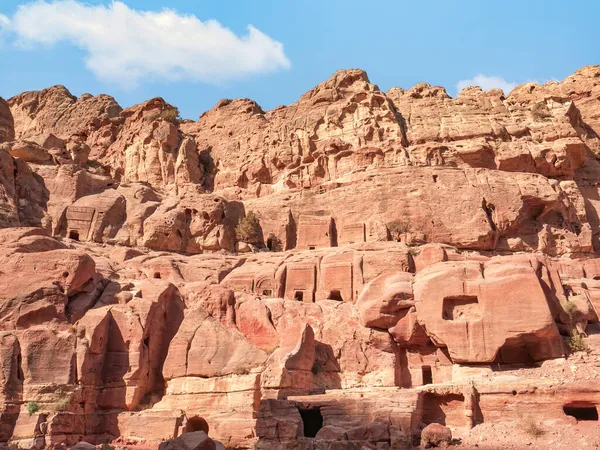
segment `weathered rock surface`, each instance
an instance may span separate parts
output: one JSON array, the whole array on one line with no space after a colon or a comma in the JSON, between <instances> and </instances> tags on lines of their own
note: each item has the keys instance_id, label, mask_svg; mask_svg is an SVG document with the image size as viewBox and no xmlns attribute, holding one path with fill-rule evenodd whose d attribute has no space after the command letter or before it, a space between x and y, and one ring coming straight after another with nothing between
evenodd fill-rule
<instances>
[{"instance_id":1,"label":"weathered rock surface","mask_svg":"<svg viewBox=\"0 0 600 450\"><path fill-rule=\"evenodd\" d=\"M451 430L447 427L436 423L433 423L428 425L423 429L421 437L421 446L426 449L429 448L446 448L450 445L452 438Z\"/></svg>"},{"instance_id":2,"label":"weathered rock surface","mask_svg":"<svg viewBox=\"0 0 600 450\"><path fill-rule=\"evenodd\" d=\"M111 97L84 95L77 99L60 86L0 101L0 444L29 448L83 447L115 440L128 447L176 449L273 448L407 450L421 437L423 446L446 445L455 436L472 443L481 428L536 422L554 429L597 415L600 301L600 163L600 67L590 65L560 82L521 85L510 93L469 87L453 99L443 89L425 84L383 92L360 70L341 70L290 105L266 111L249 99L223 100L196 121L180 121L177 109L158 97L123 110ZM258 219L250 241L239 224L253 212ZM539 448L566 444L540 439Z\"/></svg>"},{"instance_id":3,"label":"weathered rock surface","mask_svg":"<svg viewBox=\"0 0 600 450\"><path fill-rule=\"evenodd\" d=\"M14 140L14 122L8 103L4 99L0 98L0 143L5 142L9 142Z\"/></svg>"}]
</instances>

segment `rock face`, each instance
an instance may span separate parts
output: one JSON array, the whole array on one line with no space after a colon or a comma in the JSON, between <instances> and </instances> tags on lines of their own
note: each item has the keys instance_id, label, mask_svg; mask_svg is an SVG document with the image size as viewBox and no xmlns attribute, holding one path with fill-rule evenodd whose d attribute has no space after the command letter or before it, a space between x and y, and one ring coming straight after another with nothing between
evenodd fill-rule
<instances>
[{"instance_id":1,"label":"rock face","mask_svg":"<svg viewBox=\"0 0 600 450\"><path fill-rule=\"evenodd\" d=\"M14 123L12 115L9 106L5 100L0 97L0 143L5 142L9 142L14 140Z\"/></svg>"},{"instance_id":2,"label":"rock face","mask_svg":"<svg viewBox=\"0 0 600 450\"><path fill-rule=\"evenodd\" d=\"M506 257L497 257L486 262L442 263L436 264L418 273L415 280L414 288L418 322L426 326L426 331L437 344L447 347L452 360L458 362L492 362L499 357L508 362L522 360L524 356L511 353L525 351L532 360L537 361L561 356L563 351L560 336L548 305L548 301L537 275L528 261L506 261ZM510 290L510 298L505 297Z\"/></svg>"},{"instance_id":3,"label":"rock face","mask_svg":"<svg viewBox=\"0 0 600 450\"><path fill-rule=\"evenodd\" d=\"M360 70L341 70L290 105L266 111L249 99L223 100L196 121L181 121L177 109L158 98L124 109L106 95L74 97L62 86L0 100L0 427L0 444L30 448L82 447L114 440L143 448L185 449L364 448L407 450L419 439L424 447L447 445L455 434L471 444L485 426L518 428L516 422L568 427L573 421L596 417L600 399L595 363L600 354L597 332L600 315L600 192L600 67L585 67L561 82L520 85L512 93L468 87L453 100L444 89L426 84L383 92ZM252 212L258 220L250 231L237 225ZM573 444L554 437L552 442L539 442L540 449Z\"/></svg>"}]
</instances>

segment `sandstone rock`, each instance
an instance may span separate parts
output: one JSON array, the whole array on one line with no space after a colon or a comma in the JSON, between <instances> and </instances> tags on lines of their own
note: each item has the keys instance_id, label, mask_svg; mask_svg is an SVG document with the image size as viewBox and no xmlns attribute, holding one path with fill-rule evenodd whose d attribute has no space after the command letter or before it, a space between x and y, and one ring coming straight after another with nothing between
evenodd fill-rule
<instances>
[{"instance_id":1,"label":"sandstone rock","mask_svg":"<svg viewBox=\"0 0 600 450\"><path fill-rule=\"evenodd\" d=\"M263 184L275 184L279 181L290 187L313 186L323 181L348 173L355 162L368 164L382 159L382 153L373 147L384 144L392 148L400 147L403 141L403 133L394 115L393 107L382 91L370 83L365 72L358 70L339 71L328 80L302 96L296 104L279 108L265 113L255 102L245 99L222 101L202 116L198 122L184 127L184 131L195 136L201 155L212 161L221 161L222 166L216 176L207 180L206 185L211 189L232 186L248 187ZM290 136L285 129L298 130ZM214 124L219 124L219 128L215 131Z\"/></svg>"},{"instance_id":2,"label":"sandstone rock","mask_svg":"<svg viewBox=\"0 0 600 450\"><path fill-rule=\"evenodd\" d=\"M82 441L78 443L71 447L72 450L92 450L96 449L96 445L95 447L94 445L84 441Z\"/></svg>"},{"instance_id":3,"label":"sandstone rock","mask_svg":"<svg viewBox=\"0 0 600 450\"><path fill-rule=\"evenodd\" d=\"M509 94L470 87L451 99L444 89L425 84L383 92L360 70L340 71L289 106L266 111L249 99L224 100L196 122L179 120L176 108L158 98L123 110L109 97L84 95L78 99L61 87L21 94L0 107L0 440L29 448L72 446L80 442L118 442L128 446L180 448L362 448L406 450L422 423L443 423L456 429L466 445L508 442L496 435L519 418L522 410L561 433L561 426L572 426L580 414L593 416L600 401L595 370L600 312L600 209L599 68L587 66L561 82L522 85ZM258 217L263 247L240 245L235 226L251 211ZM575 329L589 350L565 356L562 344Z\"/></svg>"},{"instance_id":4,"label":"sandstone rock","mask_svg":"<svg viewBox=\"0 0 600 450\"><path fill-rule=\"evenodd\" d=\"M214 441L208 437L208 436L203 430L190 433L185 433L177 438L166 441L160 444L159 450L216 450L216 445Z\"/></svg>"},{"instance_id":5,"label":"sandstone rock","mask_svg":"<svg viewBox=\"0 0 600 450\"><path fill-rule=\"evenodd\" d=\"M325 440L329 441L334 440L344 440L348 439L347 435L344 429L331 425L327 425L320 429L316 434L315 439L320 440Z\"/></svg>"},{"instance_id":6,"label":"sandstone rock","mask_svg":"<svg viewBox=\"0 0 600 450\"><path fill-rule=\"evenodd\" d=\"M14 140L14 123L12 115L8 103L4 99L0 98L0 143L5 142L9 142Z\"/></svg>"},{"instance_id":7,"label":"sandstone rock","mask_svg":"<svg viewBox=\"0 0 600 450\"><path fill-rule=\"evenodd\" d=\"M236 299L233 291L221 285L215 284L197 283L185 284L183 292L186 297L186 306L190 309L194 309L201 308L224 325L229 327L235 326L236 320Z\"/></svg>"},{"instance_id":8,"label":"sandstone rock","mask_svg":"<svg viewBox=\"0 0 600 450\"><path fill-rule=\"evenodd\" d=\"M404 310L404 315L391 327L387 330L395 341L402 346L420 345L418 346L427 346L430 341L430 339L425 330L418 320L418 315L415 308L411 308L408 310Z\"/></svg>"},{"instance_id":9,"label":"sandstone rock","mask_svg":"<svg viewBox=\"0 0 600 450\"><path fill-rule=\"evenodd\" d=\"M389 426L390 440L390 450L408 450L412 447L412 443L410 438L401 430L394 426Z\"/></svg>"},{"instance_id":10,"label":"sandstone rock","mask_svg":"<svg viewBox=\"0 0 600 450\"><path fill-rule=\"evenodd\" d=\"M16 158L19 158L29 163L42 164L52 163L52 155L44 148L33 143L25 141L17 142L8 145L6 149L10 155Z\"/></svg>"},{"instance_id":11,"label":"sandstone rock","mask_svg":"<svg viewBox=\"0 0 600 450\"><path fill-rule=\"evenodd\" d=\"M38 253L29 253L11 252L0 254L0 259L3 269L0 279L4 288L0 293L0 315L3 319L2 329L12 329L16 327L27 327L55 319L65 321L65 307L70 296L77 293L80 288L92 278L95 270L94 260L84 253L78 251L59 249L51 249ZM21 273L19 277L12 276L15 273Z\"/></svg>"},{"instance_id":12,"label":"sandstone rock","mask_svg":"<svg viewBox=\"0 0 600 450\"><path fill-rule=\"evenodd\" d=\"M126 219L126 198L116 190L112 189L107 189L101 193L83 197L79 199L66 209L66 214L65 235L70 238L82 241L88 241L103 242L115 238Z\"/></svg>"},{"instance_id":13,"label":"sandstone rock","mask_svg":"<svg viewBox=\"0 0 600 450\"><path fill-rule=\"evenodd\" d=\"M74 135L93 137L107 121L119 115L121 109L111 96L101 95L94 97L88 94L83 95L77 100L64 86L54 86L54 87L39 91L26 92L10 99L8 103L15 121L17 139L29 139L50 132L63 139L67 139Z\"/></svg>"},{"instance_id":14,"label":"sandstone rock","mask_svg":"<svg viewBox=\"0 0 600 450\"><path fill-rule=\"evenodd\" d=\"M433 423L426 426L423 430L421 434L421 446L424 448L444 448L448 447L451 443L452 439L452 435L451 430L447 427L437 423Z\"/></svg>"},{"instance_id":15,"label":"sandstone rock","mask_svg":"<svg viewBox=\"0 0 600 450\"><path fill-rule=\"evenodd\" d=\"M521 263L509 258L510 265L501 264L504 258L498 257L484 264L476 262L454 263L438 263L419 272L415 278L414 292L418 319L436 345L447 346L453 362L492 362L498 357L516 361L530 358L536 360L560 356L562 352L558 331L550 313L546 297L535 272L527 261ZM510 284L511 298L508 302L505 293ZM524 304L529 312L526 317L522 313Z\"/></svg>"},{"instance_id":16,"label":"sandstone rock","mask_svg":"<svg viewBox=\"0 0 600 450\"><path fill-rule=\"evenodd\" d=\"M267 306L260 299L252 298L241 303L238 307L236 315L236 323L239 330L254 344L266 352L271 352L279 345L279 337L271 321L271 313Z\"/></svg>"},{"instance_id":17,"label":"sandstone rock","mask_svg":"<svg viewBox=\"0 0 600 450\"><path fill-rule=\"evenodd\" d=\"M239 332L225 327L201 309L196 309L188 312L172 342L164 366L163 373L166 379L188 376L205 377L220 376L235 373L243 373L259 366L267 359L264 352L252 344Z\"/></svg>"},{"instance_id":18,"label":"sandstone rock","mask_svg":"<svg viewBox=\"0 0 600 450\"><path fill-rule=\"evenodd\" d=\"M394 326L400 318L402 310L407 309L414 306L414 302L412 290L412 274L404 272L383 275L376 278L366 285L356 303L361 319L361 325L368 327L386 329Z\"/></svg>"},{"instance_id":19,"label":"sandstone rock","mask_svg":"<svg viewBox=\"0 0 600 450\"><path fill-rule=\"evenodd\" d=\"M347 430L346 431L347 438L350 440L380 442L390 440L389 430L387 425L379 422L375 422L370 424L362 425L358 427Z\"/></svg>"},{"instance_id":20,"label":"sandstone rock","mask_svg":"<svg viewBox=\"0 0 600 450\"><path fill-rule=\"evenodd\" d=\"M176 124L177 110L160 98L157 98L122 111L121 115L124 119L123 130L118 134L114 142L98 159L110 166L123 181L134 182L146 182L156 187L160 187L188 182L199 183L203 175L203 169L199 162L196 147L193 140L183 137Z\"/></svg>"}]
</instances>

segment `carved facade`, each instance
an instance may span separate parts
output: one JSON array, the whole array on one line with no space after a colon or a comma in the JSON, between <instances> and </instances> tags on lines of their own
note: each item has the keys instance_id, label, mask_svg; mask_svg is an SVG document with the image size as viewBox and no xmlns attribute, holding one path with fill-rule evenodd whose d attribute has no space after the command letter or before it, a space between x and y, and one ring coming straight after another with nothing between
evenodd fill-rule
<instances>
[{"instance_id":1,"label":"carved facade","mask_svg":"<svg viewBox=\"0 0 600 450\"><path fill-rule=\"evenodd\" d=\"M334 224L332 219L329 215L325 217L302 215L298 222L298 230L297 249L303 250L307 249L311 250L313 249L331 247L335 245L334 234Z\"/></svg>"}]
</instances>

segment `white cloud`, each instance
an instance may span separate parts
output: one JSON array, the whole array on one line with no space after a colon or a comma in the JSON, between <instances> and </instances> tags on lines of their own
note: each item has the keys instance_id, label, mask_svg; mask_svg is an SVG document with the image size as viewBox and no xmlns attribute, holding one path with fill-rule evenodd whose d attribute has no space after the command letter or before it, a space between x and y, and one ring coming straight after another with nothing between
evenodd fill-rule
<instances>
[{"instance_id":1,"label":"white cloud","mask_svg":"<svg viewBox=\"0 0 600 450\"><path fill-rule=\"evenodd\" d=\"M488 76L479 74L471 79L460 80L456 85L457 90L457 94L463 89L470 86L480 86L485 91L493 89L502 89L505 95L507 95L520 83L508 82L502 77L498 76Z\"/></svg>"},{"instance_id":2,"label":"white cloud","mask_svg":"<svg viewBox=\"0 0 600 450\"><path fill-rule=\"evenodd\" d=\"M67 40L87 53L85 62L88 68L101 79L127 86L133 86L143 77L147 76L169 80L183 79L213 83L289 68L291 64L284 52L283 45L250 25L245 35L238 36L215 20L201 21L193 15L182 15L167 9L158 12L134 10L118 0L107 6L91 6L75 0L56 0L51 2L40 0L20 6L10 21L4 16L0 16L0 26L6 27L17 39L20 44L28 46L39 44L50 45Z\"/></svg>"},{"instance_id":3,"label":"white cloud","mask_svg":"<svg viewBox=\"0 0 600 450\"><path fill-rule=\"evenodd\" d=\"M0 14L0 45L4 44L5 38L6 33L7 35L7 29L10 25L10 21L8 17L2 14Z\"/></svg>"}]
</instances>

